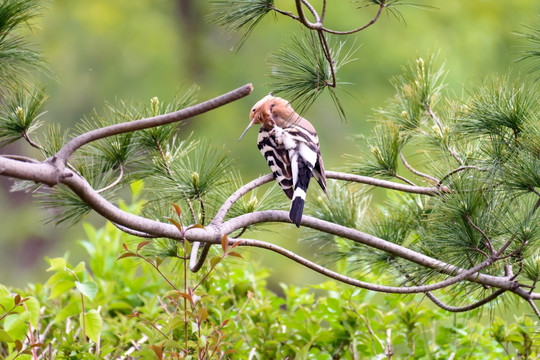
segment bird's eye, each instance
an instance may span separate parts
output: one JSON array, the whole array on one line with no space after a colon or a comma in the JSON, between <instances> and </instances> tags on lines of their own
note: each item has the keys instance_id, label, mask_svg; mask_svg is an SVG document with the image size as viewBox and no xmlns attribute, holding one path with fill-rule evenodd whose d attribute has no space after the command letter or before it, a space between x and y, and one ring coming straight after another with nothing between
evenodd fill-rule
<instances>
[{"instance_id":1,"label":"bird's eye","mask_svg":"<svg viewBox=\"0 0 540 360\"><path fill-rule=\"evenodd\" d=\"M253 107L252 112L255 112L255 108L254 109Z\"/></svg>"}]
</instances>

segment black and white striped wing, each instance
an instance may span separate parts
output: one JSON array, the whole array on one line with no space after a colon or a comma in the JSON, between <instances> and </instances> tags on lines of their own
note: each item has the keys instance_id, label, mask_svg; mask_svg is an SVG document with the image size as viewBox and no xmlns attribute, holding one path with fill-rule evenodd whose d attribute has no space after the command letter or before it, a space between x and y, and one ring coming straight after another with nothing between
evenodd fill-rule
<instances>
[{"instance_id":1,"label":"black and white striped wing","mask_svg":"<svg viewBox=\"0 0 540 360\"><path fill-rule=\"evenodd\" d=\"M291 166L291 162L289 157L289 153L282 144L276 143L275 133L261 127L259 132L257 145L262 154L265 158L274 176L274 177L289 199L292 199L294 191L293 188L293 179Z\"/></svg>"},{"instance_id":2,"label":"black and white striped wing","mask_svg":"<svg viewBox=\"0 0 540 360\"><path fill-rule=\"evenodd\" d=\"M319 177L318 170L318 165L320 157L320 152L317 134L311 132L299 126L294 125L289 128L285 129L287 135L290 139L294 139L296 147L288 149L289 157L291 161L291 167L294 191L289 215L290 219L299 227L302 216L307 191L311 177L315 174L315 169L317 168L317 177ZM322 188L325 190L325 186Z\"/></svg>"}]
</instances>

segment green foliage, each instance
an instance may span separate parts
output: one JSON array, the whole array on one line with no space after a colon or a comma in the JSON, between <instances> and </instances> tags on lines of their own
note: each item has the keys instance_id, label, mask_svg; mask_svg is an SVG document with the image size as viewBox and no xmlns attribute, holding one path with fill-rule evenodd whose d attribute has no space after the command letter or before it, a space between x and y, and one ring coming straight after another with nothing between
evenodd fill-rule
<instances>
[{"instance_id":1,"label":"green foliage","mask_svg":"<svg viewBox=\"0 0 540 360\"><path fill-rule=\"evenodd\" d=\"M0 76L3 93L8 87L19 81L20 76L26 74L31 70L42 69L42 60L40 55L29 47L24 36L18 34L17 29L24 25L29 25L29 22L39 14L41 7L39 0L12 0L0 2Z\"/></svg>"},{"instance_id":2,"label":"green foliage","mask_svg":"<svg viewBox=\"0 0 540 360\"><path fill-rule=\"evenodd\" d=\"M540 70L540 64L538 61L540 57L540 24L534 24L532 25L524 25L524 30L517 33L519 35L525 38L528 44L526 49L522 53L522 57L518 60L529 60L533 63L530 66L530 71L532 72Z\"/></svg>"},{"instance_id":3,"label":"green foliage","mask_svg":"<svg viewBox=\"0 0 540 360\"><path fill-rule=\"evenodd\" d=\"M336 94L336 87L347 83L338 82L333 84L332 68L337 73L341 67L353 61L354 49L346 50L346 41L340 41L335 44L330 44L328 50L333 61L331 66L314 32L304 33L302 38L294 36L291 42L269 56L270 71L269 77L275 81L269 85L274 93L288 99L292 103L297 105L300 112L306 111L326 88L327 88L341 117L345 118L345 111ZM334 38L329 38L330 43Z\"/></svg>"},{"instance_id":4,"label":"green foliage","mask_svg":"<svg viewBox=\"0 0 540 360\"><path fill-rule=\"evenodd\" d=\"M19 88L12 96L4 100L0 106L0 148L23 137L26 137L41 125L39 119L44 113L44 108L47 98L44 92L40 89L34 89L30 90L25 88Z\"/></svg>"},{"instance_id":5,"label":"green foliage","mask_svg":"<svg viewBox=\"0 0 540 360\"><path fill-rule=\"evenodd\" d=\"M274 0L212 0L213 10L209 17L212 21L230 31L236 32L240 31L244 32L237 46L239 48L247 39L251 33L264 16L272 10Z\"/></svg>"},{"instance_id":6,"label":"green foliage","mask_svg":"<svg viewBox=\"0 0 540 360\"><path fill-rule=\"evenodd\" d=\"M527 81L513 82L503 76L473 90L469 99L457 101L442 94L445 69L434 65L435 57L431 56L428 61L419 59L404 68L404 74L393 79L396 94L387 108L377 111L376 125L371 136L365 138L371 151L362 150L363 156L351 156L351 171L361 175L390 178L413 185L419 182L426 186L434 186L440 193L430 197L395 195L380 210L368 211L354 227L385 240L414 249L449 264L468 269L489 258L495 259L495 263L482 271L499 277L510 269L517 269L516 280L536 286L537 270L535 254L539 251L539 221L540 153L537 146L539 125L537 101L538 94L537 87ZM333 260L347 259L348 269L360 274L368 274L375 269L388 275L394 285L398 281L412 285L424 284L440 280L441 274L395 257L388 253L329 237L335 249L332 255ZM480 299L486 295L481 286L470 283L462 286ZM332 197L333 207L346 208L352 200L342 196ZM450 303L461 304L461 298L449 298ZM506 301L507 297L503 295L499 300Z\"/></svg>"},{"instance_id":7,"label":"green foliage","mask_svg":"<svg viewBox=\"0 0 540 360\"><path fill-rule=\"evenodd\" d=\"M9 289L0 285L0 355L10 359L34 352L49 360L49 345L54 359L114 359L128 354L135 358L196 358L207 359L251 357L255 359L280 358L331 359L337 357L346 359L383 357L390 344L394 356L421 359L460 357L467 355L469 359L512 359L513 354L537 356L540 345L534 331L539 324L527 317L505 318L494 317L491 323L485 324L476 320L480 313L448 316L446 312L428 305L420 295L405 297L381 295L328 282L309 288L282 284L279 296L268 288L266 280L269 272L240 259L240 248L222 244L222 248L214 253L199 275L185 273L182 256L190 248L178 243L178 257L167 260L144 255L146 248L155 246L154 241L142 241L123 233L109 224L100 230L85 223L86 239L79 242L88 253L90 262L71 266L67 256L48 259L51 276L45 284L34 284L25 289ZM136 211L140 204L129 205L129 210ZM37 342L37 330L41 329L41 342Z\"/></svg>"}]
</instances>

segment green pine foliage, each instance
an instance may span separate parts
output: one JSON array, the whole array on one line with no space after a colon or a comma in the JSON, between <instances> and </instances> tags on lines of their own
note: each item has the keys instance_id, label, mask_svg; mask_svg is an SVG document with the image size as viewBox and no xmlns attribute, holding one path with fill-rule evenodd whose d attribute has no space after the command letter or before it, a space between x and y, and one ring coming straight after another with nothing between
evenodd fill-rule
<instances>
[{"instance_id":1,"label":"green pine foliage","mask_svg":"<svg viewBox=\"0 0 540 360\"><path fill-rule=\"evenodd\" d=\"M27 41L26 37L19 34L19 29L24 26L29 26L34 18L39 15L41 7L41 1L37 0L11 0L0 2L0 74L1 88L0 92L4 93L7 89L20 81L21 76L27 75L34 70L43 69L43 64L41 56L38 52L32 50Z\"/></svg>"},{"instance_id":2,"label":"green pine foliage","mask_svg":"<svg viewBox=\"0 0 540 360\"><path fill-rule=\"evenodd\" d=\"M338 81L333 85L332 71L316 34L304 32L302 37L293 37L291 41L277 51L270 54L268 60L270 68L269 76L273 81L270 86L274 93L288 99L291 103L296 105L301 113L307 110L324 90L327 89L341 117L345 118L345 111L336 93L336 89L348 83ZM348 48L347 41L337 41L333 38L329 38L329 51L333 60L332 66L336 74L341 67L354 60L355 47Z\"/></svg>"},{"instance_id":3,"label":"green pine foliage","mask_svg":"<svg viewBox=\"0 0 540 360\"><path fill-rule=\"evenodd\" d=\"M515 269L518 281L526 284L536 280L536 255L540 250L538 223L540 219L539 167L537 87L526 80L511 81L506 77L499 77L474 89L469 99L456 100L442 94L445 70L435 65L436 57L430 57L428 62L420 58L404 69L404 74L394 78L395 96L386 108L376 112L376 125L371 136L365 139L369 150L360 150L363 156L350 156L351 171L360 175L391 179L411 185L434 186L440 193L433 196L407 195L401 194L389 197L390 201L380 209L372 209L373 205L365 205L369 210L355 227L385 240L411 248L452 265L467 269L475 266L505 247L495 264L483 270L484 273L500 276L510 269ZM358 244L343 246L343 241L333 238L336 250L332 254L333 260L348 259L350 271L362 275L376 270L392 275L390 284L396 284L396 278L409 285L420 285L440 280L440 274L379 251ZM458 304L463 298L452 296L452 292L465 289L467 294L483 293L482 286L469 283L465 287L458 285L442 292L446 302ZM345 207L351 199L338 196L332 199L333 207ZM506 296L501 296L495 303L507 300ZM312 213L319 217L319 210Z\"/></svg>"}]
</instances>

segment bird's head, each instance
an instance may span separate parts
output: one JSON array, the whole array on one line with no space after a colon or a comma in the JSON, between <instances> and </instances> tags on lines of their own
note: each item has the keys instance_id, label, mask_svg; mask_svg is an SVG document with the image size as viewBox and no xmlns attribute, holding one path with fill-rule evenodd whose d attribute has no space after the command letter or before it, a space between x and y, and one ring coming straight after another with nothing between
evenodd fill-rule
<instances>
[{"instance_id":1,"label":"bird's head","mask_svg":"<svg viewBox=\"0 0 540 360\"><path fill-rule=\"evenodd\" d=\"M275 97L271 93L257 102L252 108L249 115L250 120L249 124L242 134L239 139L240 140L250 127L255 124L260 124L268 128L271 128L277 125L282 128L286 128L299 118L299 117L292 108L289 102L279 97Z\"/></svg>"}]
</instances>

